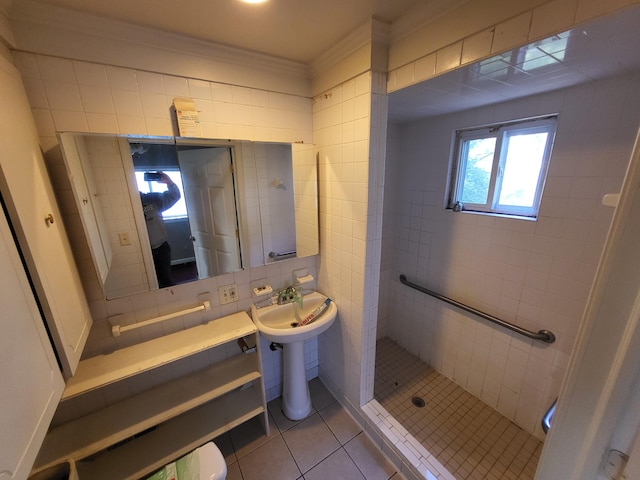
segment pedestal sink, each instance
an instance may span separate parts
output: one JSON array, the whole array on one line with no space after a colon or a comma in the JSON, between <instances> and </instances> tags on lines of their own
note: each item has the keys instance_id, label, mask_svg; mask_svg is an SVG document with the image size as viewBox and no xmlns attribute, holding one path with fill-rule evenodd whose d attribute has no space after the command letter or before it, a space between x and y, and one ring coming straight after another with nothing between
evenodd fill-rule
<instances>
[{"instance_id":1,"label":"pedestal sink","mask_svg":"<svg viewBox=\"0 0 640 480\"><path fill-rule=\"evenodd\" d=\"M295 314L294 303L290 303L283 305L272 305L260 308L252 304L251 311L252 318L261 335L272 342L283 344L283 362L284 366L282 407L284 413L290 420L299 420L305 418L310 413L312 408L306 376L304 358L304 341L314 337L328 329L333 323L337 314L337 307L334 302L329 300L329 305L309 323L298 327L299 321ZM304 295L302 308L298 317L304 320L327 301L327 297L317 292Z\"/></svg>"}]
</instances>

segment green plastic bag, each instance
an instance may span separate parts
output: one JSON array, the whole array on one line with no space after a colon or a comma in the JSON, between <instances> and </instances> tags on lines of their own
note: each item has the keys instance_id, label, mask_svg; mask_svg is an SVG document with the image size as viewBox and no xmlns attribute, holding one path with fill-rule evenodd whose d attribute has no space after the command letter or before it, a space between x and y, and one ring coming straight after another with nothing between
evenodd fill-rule
<instances>
[{"instance_id":1,"label":"green plastic bag","mask_svg":"<svg viewBox=\"0 0 640 480\"><path fill-rule=\"evenodd\" d=\"M156 472L152 475L145 480L178 480L177 474L176 463L172 462Z\"/></svg>"}]
</instances>

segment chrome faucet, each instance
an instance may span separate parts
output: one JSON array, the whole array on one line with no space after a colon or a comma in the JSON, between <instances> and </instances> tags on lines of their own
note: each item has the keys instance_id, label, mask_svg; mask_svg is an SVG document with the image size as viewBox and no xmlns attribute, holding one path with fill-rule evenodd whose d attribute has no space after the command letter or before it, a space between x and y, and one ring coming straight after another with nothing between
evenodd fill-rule
<instances>
[{"instance_id":1,"label":"chrome faucet","mask_svg":"<svg viewBox=\"0 0 640 480\"><path fill-rule=\"evenodd\" d=\"M293 302L295 298L297 291L296 286L290 286L278 292L277 301L277 305L281 305Z\"/></svg>"}]
</instances>

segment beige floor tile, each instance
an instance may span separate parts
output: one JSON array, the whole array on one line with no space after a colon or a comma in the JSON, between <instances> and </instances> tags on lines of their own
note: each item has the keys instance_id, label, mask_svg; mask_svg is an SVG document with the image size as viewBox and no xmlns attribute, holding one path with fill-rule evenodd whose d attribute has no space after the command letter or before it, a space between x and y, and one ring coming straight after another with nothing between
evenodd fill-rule
<instances>
[{"instance_id":1,"label":"beige floor tile","mask_svg":"<svg viewBox=\"0 0 640 480\"><path fill-rule=\"evenodd\" d=\"M312 405L315 410L319 410L323 408L336 401L336 400L333 396L324 385L320 379L317 377L309 381L309 387Z\"/></svg>"},{"instance_id":2,"label":"beige floor tile","mask_svg":"<svg viewBox=\"0 0 640 480\"><path fill-rule=\"evenodd\" d=\"M295 422L288 419L281 413L281 399L276 399L268 404L271 436L266 436L260 417L256 417L213 440L224 456L227 467L227 480L388 480L402 480L402 476L397 473L361 430L359 426L317 378L309 383L313 403L320 411L313 410L312 414L304 420ZM530 456L539 454L532 445L528 445Z\"/></svg>"},{"instance_id":3,"label":"beige floor tile","mask_svg":"<svg viewBox=\"0 0 640 480\"><path fill-rule=\"evenodd\" d=\"M235 463L227 464L227 475L225 480L243 480L243 479L238 462L233 462Z\"/></svg>"},{"instance_id":4,"label":"beige floor tile","mask_svg":"<svg viewBox=\"0 0 640 480\"><path fill-rule=\"evenodd\" d=\"M352 439L362 431L360 427L340 404L336 401L321 409L319 412L323 419L342 446L343 445Z\"/></svg>"},{"instance_id":5,"label":"beige floor tile","mask_svg":"<svg viewBox=\"0 0 640 480\"><path fill-rule=\"evenodd\" d=\"M224 458L227 465L229 465L237 461L237 459L233 445L231 439L230 435L228 432L224 434L217 437L213 440L214 442L221 452Z\"/></svg>"},{"instance_id":6,"label":"beige floor tile","mask_svg":"<svg viewBox=\"0 0 640 480\"><path fill-rule=\"evenodd\" d=\"M282 435L294 458L300 470L304 473L342 446L335 437L320 415L316 413L285 432Z\"/></svg>"},{"instance_id":7,"label":"beige floor tile","mask_svg":"<svg viewBox=\"0 0 640 480\"><path fill-rule=\"evenodd\" d=\"M263 480L267 479L290 480L294 480L299 478L301 473L296 464L282 437L278 435L266 443L255 449L250 453L245 456L241 457L238 461L243 480Z\"/></svg>"},{"instance_id":8,"label":"beige floor tile","mask_svg":"<svg viewBox=\"0 0 640 480\"><path fill-rule=\"evenodd\" d=\"M230 435L231 441L238 459L248 454L260 446L266 443L276 435L279 435L277 427L270 418L270 424L271 436L266 435L261 419L261 416L257 416L231 430Z\"/></svg>"},{"instance_id":9,"label":"beige floor tile","mask_svg":"<svg viewBox=\"0 0 640 480\"><path fill-rule=\"evenodd\" d=\"M304 480L370 480L364 477L355 464L343 449L339 449L327 458L314 467L304 475Z\"/></svg>"},{"instance_id":10,"label":"beige floor tile","mask_svg":"<svg viewBox=\"0 0 640 480\"><path fill-rule=\"evenodd\" d=\"M344 447L349 456L364 475L367 480L387 480L394 474L395 470L369 438L363 433L360 434L347 443Z\"/></svg>"},{"instance_id":11,"label":"beige floor tile","mask_svg":"<svg viewBox=\"0 0 640 480\"><path fill-rule=\"evenodd\" d=\"M268 403L267 407L269 412L275 423L279 432L283 432L287 430L300 423L303 420L298 420L294 421L286 417L282 410L282 398L278 397ZM313 407L310 416L314 414L316 411Z\"/></svg>"}]
</instances>

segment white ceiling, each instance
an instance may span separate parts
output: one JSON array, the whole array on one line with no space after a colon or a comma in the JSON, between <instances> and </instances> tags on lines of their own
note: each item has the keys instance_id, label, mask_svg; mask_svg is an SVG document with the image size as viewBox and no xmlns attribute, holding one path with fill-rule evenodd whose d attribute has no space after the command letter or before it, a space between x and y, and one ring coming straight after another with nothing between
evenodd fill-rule
<instances>
[{"instance_id":1,"label":"white ceiling","mask_svg":"<svg viewBox=\"0 0 640 480\"><path fill-rule=\"evenodd\" d=\"M268 0L263 4L249 4L235 0L35 0L39 3L48 4L177 34L308 64L373 17L391 24L402 16L412 17L438 14L463 0Z\"/></svg>"}]
</instances>

